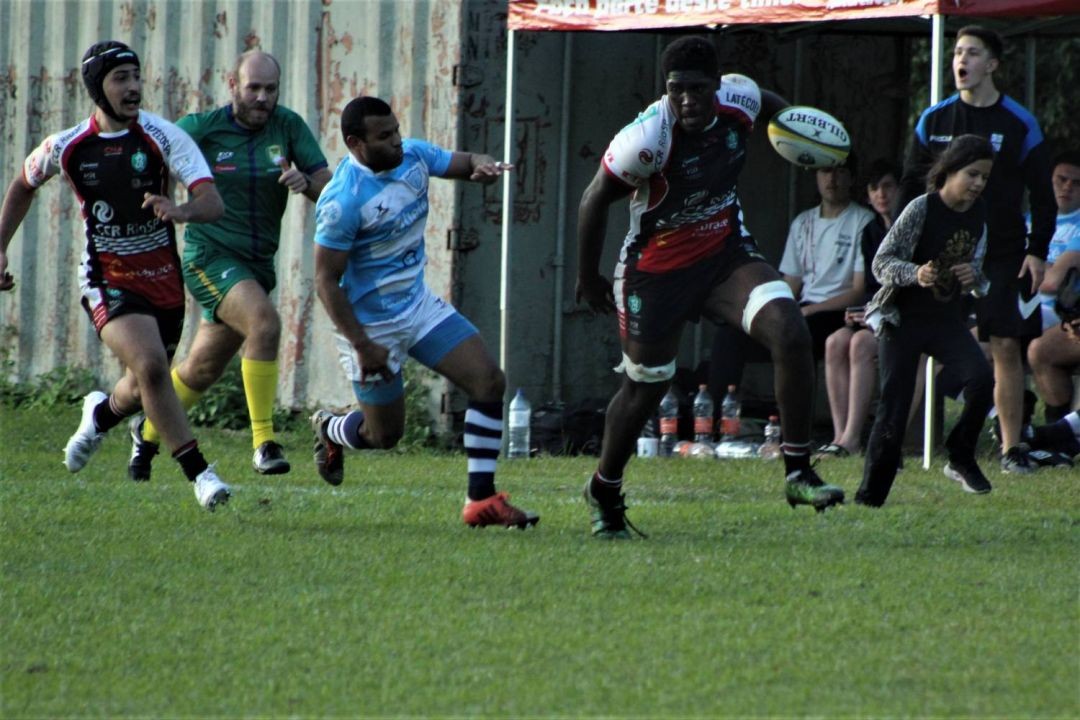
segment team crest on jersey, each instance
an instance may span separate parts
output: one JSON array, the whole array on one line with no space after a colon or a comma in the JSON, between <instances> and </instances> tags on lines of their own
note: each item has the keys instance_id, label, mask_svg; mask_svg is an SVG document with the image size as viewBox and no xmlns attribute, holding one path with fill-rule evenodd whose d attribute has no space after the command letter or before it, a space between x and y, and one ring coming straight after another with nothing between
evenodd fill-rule
<instances>
[{"instance_id":1,"label":"team crest on jersey","mask_svg":"<svg viewBox=\"0 0 1080 720\"><path fill-rule=\"evenodd\" d=\"M639 314L642 308L642 298L636 294L631 294L628 298L628 308L632 314Z\"/></svg>"},{"instance_id":2,"label":"team crest on jersey","mask_svg":"<svg viewBox=\"0 0 1080 720\"><path fill-rule=\"evenodd\" d=\"M134 153L131 157L131 164L134 170L139 173L144 172L147 167L147 155L140 150Z\"/></svg>"},{"instance_id":3,"label":"team crest on jersey","mask_svg":"<svg viewBox=\"0 0 1080 720\"><path fill-rule=\"evenodd\" d=\"M424 176L422 171L419 166L413 166L401 179L418 194L424 190Z\"/></svg>"},{"instance_id":4,"label":"team crest on jersey","mask_svg":"<svg viewBox=\"0 0 1080 720\"><path fill-rule=\"evenodd\" d=\"M320 206L317 213L317 223L321 226L333 226L337 224L341 218L342 212L342 208L340 204L337 200L331 200Z\"/></svg>"},{"instance_id":5,"label":"team crest on jersey","mask_svg":"<svg viewBox=\"0 0 1080 720\"><path fill-rule=\"evenodd\" d=\"M733 129L729 129L728 134L726 140L727 148L730 150L735 150L738 145L738 136L737 132Z\"/></svg>"},{"instance_id":6,"label":"team crest on jersey","mask_svg":"<svg viewBox=\"0 0 1080 720\"><path fill-rule=\"evenodd\" d=\"M995 153L1000 153L1002 145L1004 141L1004 135L997 133L992 133L990 137L990 141L994 149Z\"/></svg>"},{"instance_id":7,"label":"team crest on jersey","mask_svg":"<svg viewBox=\"0 0 1080 720\"><path fill-rule=\"evenodd\" d=\"M270 162L276 166L280 160L284 160L284 153L280 145L274 145L267 146L267 152Z\"/></svg>"}]
</instances>

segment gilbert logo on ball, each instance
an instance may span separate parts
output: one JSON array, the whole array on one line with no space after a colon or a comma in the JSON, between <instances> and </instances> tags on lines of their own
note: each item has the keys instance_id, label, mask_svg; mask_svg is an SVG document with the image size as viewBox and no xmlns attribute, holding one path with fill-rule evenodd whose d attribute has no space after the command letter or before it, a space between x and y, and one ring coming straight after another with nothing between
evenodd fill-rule
<instances>
[{"instance_id":1,"label":"gilbert logo on ball","mask_svg":"<svg viewBox=\"0 0 1080 720\"><path fill-rule=\"evenodd\" d=\"M791 106L777 113L769 123L767 130L770 142L779 155L793 164L807 168L824 168L840 165L846 160L851 148L849 134L839 120L822 110L808 106Z\"/></svg>"}]
</instances>

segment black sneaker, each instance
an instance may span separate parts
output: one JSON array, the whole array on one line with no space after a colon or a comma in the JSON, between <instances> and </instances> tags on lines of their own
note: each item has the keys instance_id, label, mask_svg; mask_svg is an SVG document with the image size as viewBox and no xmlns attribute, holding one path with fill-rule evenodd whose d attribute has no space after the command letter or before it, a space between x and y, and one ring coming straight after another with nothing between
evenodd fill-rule
<instances>
[{"instance_id":1,"label":"black sneaker","mask_svg":"<svg viewBox=\"0 0 1080 720\"><path fill-rule=\"evenodd\" d=\"M1062 452L1043 450L1031 450L1026 453L1029 460L1032 464L1039 468L1048 467L1073 467L1074 463L1071 457Z\"/></svg>"},{"instance_id":2,"label":"black sneaker","mask_svg":"<svg viewBox=\"0 0 1080 720\"><path fill-rule=\"evenodd\" d=\"M129 423L129 431L132 442L132 448L128 465L128 475L131 480L142 482L151 480L152 460L159 451L160 445L143 439L142 433L146 418L140 414L132 418Z\"/></svg>"},{"instance_id":3,"label":"black sneaker","mask_svg":"<svg viewBox=\"0 0 1080 720\"><path fill-rule=\"evenodd\" d=\"M1021 444L1010 448L1001 458L1001 471L1008 474L1027 475L1034 473L1037 468L1033 465L1028 457L1025 446Z\"/></svg>"},{"instance_id":4,"label":"black sneaker","mask_svg":"<svg viewBox=\"0 0 1080 720\"><path fill-rule=\"evenodd\" d=\"M266 475L284 474L289 472L291 467L284 455L282 446L274 441L268 441L263 443L254 451L252 463L256 472Z\"/></svg>"},{"instance_id":5,"label":"black sneaker","mask_svg":"<svg viewBox=\"0 0 1080 720\"><path fill-rule=\"evenodd\" d=\"M992 491L992 486L975 462L968 464L950 460L944 467L945 476L960 483L965 491L974 494L986 494Z\"/></svg>"}]
</instances>

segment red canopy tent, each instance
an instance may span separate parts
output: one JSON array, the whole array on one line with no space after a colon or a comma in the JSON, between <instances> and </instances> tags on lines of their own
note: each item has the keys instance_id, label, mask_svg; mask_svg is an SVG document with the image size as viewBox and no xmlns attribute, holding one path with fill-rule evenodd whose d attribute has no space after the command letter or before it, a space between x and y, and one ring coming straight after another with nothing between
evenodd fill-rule
<instances>
[{"instance_id":1,"label":"red canopy tent","mask_svg":"<svg viewBox=\"0 0 1080 720\"><path fill-rule=\"evenodd\" d=\"M515 32L528 31L654 31L678 28L720 29L731 26L778 25L803 25L862 20L894 21L902 19L929 22L931 42L931 105L941 100L942 59L946 16L967 16L983 18L1040 18L1039 22L1026 26L1022 31L1055 29L1059 32L1077 32L1080 0L508 0L508 31L506 81L504 160L511 163L514 146L513 121ZM511 246L512 188L509 177L504 176L500 300L500 364L506 370L509 329L508 284ZM931 447L933 374L927 372L926 437L923 467L929 467ZM1063 24L1048 16L1072 16ZM558 395L559 371L555 369L556 399ZM565 231L560 228L558 254ZM559 342L556 326L556 357ZM561 287L561 274L555 283Z\"/></svg>"}]
</instances>

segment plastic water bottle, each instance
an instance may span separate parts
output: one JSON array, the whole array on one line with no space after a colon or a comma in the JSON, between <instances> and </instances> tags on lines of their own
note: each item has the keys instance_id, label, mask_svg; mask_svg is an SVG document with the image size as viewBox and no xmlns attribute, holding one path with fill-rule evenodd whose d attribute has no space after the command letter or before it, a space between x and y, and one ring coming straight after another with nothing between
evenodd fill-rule
<instances>
[{"instance_id":1,"label":"plastic water bottle","mask_svg":"<svg viewBox=\"0 0 1080 720\"><path fill-rule=\"evenodd\" d=\"M768 417L768 422L764 429L764 441L759 450L759 458L770 460L780 457L781 453L781 430L779 422L779 416L772 415Z\"/></svg>"},{"instance_id":2,"label":"plastic water bottle","mask_svg":"<svg viewBox=\"0 0 1080 720\"><path fill-rule=\"evenodd\" d=\"M531 406L524 394L522 389L518 388L516 393L509 406L509 439L507 457L511 459L520 458L528 458L530 453L530 439Z\"/></svg>"},{"instance_id":3,"label":"plastic water bottle","mask_svg":"<svg viewBox=\"0 0 1080 720\"><path fill-rule=\"evenodd\" d=\"M693 407L695 442L705 444L711 447L713 438L714 418L714 404L705 384L701 384L693 403Z\"/></svg>"},{"instance_id":4,"label":"plastic water bottle","mask_svg":"<svg viewBox=\"0 0 1080 720\"><path fill-rule=\"evenodd\" d=\"M740 422L741 404L736 394L737 389L735 385L729 385L721 406L721 429L722 441L729 442L736 440L740 431Z\"/></svg>"},{"instance_id":5,"label":"plastic water bottle","mask_svg":"<svg viewBox=\"0 0 1080 720\"><path fill-rule=\"evenodd\" d=\"M659 408L659 428L660 432L659 453L660 457L672 457L678 437L678 424L679 406L678 399L672 387L668 391L662 399Z\"/></svg>"}]
</instances>

